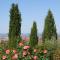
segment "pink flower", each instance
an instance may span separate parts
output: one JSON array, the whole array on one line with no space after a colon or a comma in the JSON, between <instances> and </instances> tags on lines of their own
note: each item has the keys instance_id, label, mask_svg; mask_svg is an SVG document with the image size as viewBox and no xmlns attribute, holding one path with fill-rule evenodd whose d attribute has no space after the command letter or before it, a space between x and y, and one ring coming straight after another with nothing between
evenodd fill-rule
<instances>
[{"instance_id":1,"label":"pink flower","mask_svg":"<svg viewBox=\"0 0 60 60\"><path fill-rule=\"evenodd\" d=\"M6 56L2 56L2 59L5 60L7 57Z\"/></svg>"},{"instance_id":2,"label":"pink flower","mask_svg":"<svg viewBox=\"0 0 60 60\"><path fill-rule=\"evenodd\" d=\"M18 54L14 54L12 57L13 60L19 59L18 58Z\"/></svg>"},{"instance_id":3,"label":"pink flower","mask_svg":"<svg viewBox=\"0 0 60 60\"><path fill-rule=\"evenodd\" d=\"M23 51L23 57L27 55L27 51Z\"/></svg>"},{"instance_id":4,"label":"pink flower","mask_svg":"<svg viewBox=\"0 0 60 60\"><path fill-rule=\"evenodd\" d=\"M44 50L43 53L46 54L47 52L47 50Z\"/></svg>"},{"instance_id":5,"label":"pink flower","mask_svg":"<svg viewBox=\"0 0 60 60\"><path fill-rule=\"evenodd\" d=\"M15 50L13 50L13 53L16 54L18 52Z\"/></svg>"},{"instance_id":6,"label":"pink flower","mask_svg":"<svg viewBox=\"0 0 60 60\"><path fill-rule=\"evenodd\" d=\"M33 59L36 60L39 58L36 56L34 56Z\"/></svg>"},{"instance_id":7,"label":"pink flower","mask_svg":"<svg viewBox=\"0 0 60 60\"><path fill-rule=\"evenodd\" d=\"M18 42L20 43L17 45L22 46L24 45L23 42Z\"/></svg>"},{"instance_id":8,"label":"pink flower","mask_svg":"<svg viewBox=\"0 0 60 60\"><path fill-rule=\"evenodd\" d=\"M37 51L37 49L34 49L34 53L38 52Z\"/></svg>"},{"instance_id":9,"label":"pink flower","mask_svg":"<svg viewBox=\"0 0 60 60\"><path fill-rule=\"evenodd\" d=\"M29 49L31 47L29 46L24 46L23 50L24 49Z\"/></svg>"},{"instance_id":10,"label":"pink flower","mask_svg":"<svg viewBox=\"0 0 60 60\"><path fill-rule=\"evenodd\" d=\"M9 55L10 51L8 48L5 52L6 52L7 55L8 53Z\"/></svg>"}]
</instances>

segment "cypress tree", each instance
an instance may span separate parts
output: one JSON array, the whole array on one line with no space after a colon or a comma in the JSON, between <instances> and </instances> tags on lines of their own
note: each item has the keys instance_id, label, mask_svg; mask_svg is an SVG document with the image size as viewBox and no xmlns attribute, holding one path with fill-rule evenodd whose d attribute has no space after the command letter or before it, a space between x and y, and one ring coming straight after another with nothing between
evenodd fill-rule
<instances>
[{"instance_id":1,"label":"cypress tree","mask_svg":"<svg viewBox=\"0 0 60 60\"><path fill-rule=\"evenodd\" d=\"M56 27L53 15L51 11L49 9L48 14L46 17L45 21L44 30L42 36L43 41L47 40L45 39L50 40L54 37L56 40L57 38L57 34Z\"/></svg>"},{"instance_id":2,"label":"cypress tree","mask_svg":"<svg viewBox=\"0 0 60 60\"><path fill-rule=\"evenodd\" d=\"M37 31L37 26L35 20L33 23L33 26L31 30L30 39L30 43L29 41L30 45L30 46L34 47L38 44L38 40Z\"/></svg>"},{"instance_id":3,"label":"cypress tree","mask_svg":"<svg viewBox=\"0 0 60 60\"><path fill-rule=\"evenodd\" d=\"M16 48L16 42L17 38L15 37L20 36L21 32L21 15L19 11L18 6L17 4L12 4L12 6L10 10L10 17L9 30L9 48Z\"/></svg>"}]
</instances>

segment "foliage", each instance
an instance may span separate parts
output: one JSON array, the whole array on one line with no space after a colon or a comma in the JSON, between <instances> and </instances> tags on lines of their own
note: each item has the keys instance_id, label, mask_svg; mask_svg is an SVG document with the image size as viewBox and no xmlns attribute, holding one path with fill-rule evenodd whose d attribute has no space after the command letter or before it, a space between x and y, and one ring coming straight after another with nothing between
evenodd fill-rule
<instances>
[{"instance_id":1,"label":"foliage","mask_svg":"<svg viewBox=\"0 0 60 60\"><path fill-rule=\"evenodd\" d=\"M48 50L44 49L42 50L38 50L38 48L32 48L31 46L27 45L26 44L24 41L20 41L17 46L17 49L4 49L0 48L0 60L49 60L48 57Z\"/></svg>"},{"instance_id":2,"label":"foliage","mask_svg":"<svg viewBox=\"0 0 60 60\"><path fill-rule=\"evenodd\" d=\"M10 17L9 30L9 48L16 48L16 40L17 36L20 36L21 32L21 15L19 11L18 6L17 4L12 4L12 6L10 10Z\"/></svg>"},{"instance_id":3,"label":"foliage","mask_svg":"<svg viewBox=\"0 0 60 60\"><path fill-rule=\"evenodd\" d=\"M45 21L44 30L42 36L43 41L47 40L45 39L50 40L54 37L56 40L57 38L57 34L56 27L55 23L54 18L51 11L49 9L48 14L46 17Z\"/></svg>"},{"instance_id":4,"label":"foliage","mask_svg":"<svg viewBox=\"0 0 60 60\"><path fill-rule=\"evenodd\" d=\"M34 47L35 46L38 44L38 40L37 31L37 26L35 20L33 23L33 26L31 30L30 39L30 43L29 41L30 45L30 46Z\"/></svg>"}]
</instances>

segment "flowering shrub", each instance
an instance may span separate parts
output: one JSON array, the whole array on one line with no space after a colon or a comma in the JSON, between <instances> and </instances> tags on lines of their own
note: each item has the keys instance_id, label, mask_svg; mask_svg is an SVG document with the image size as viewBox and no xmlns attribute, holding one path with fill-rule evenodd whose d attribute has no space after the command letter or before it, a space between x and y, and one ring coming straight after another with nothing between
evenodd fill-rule
<instances>
[{"instance_id":1,"label":"flowering shrub","mask_svg":"<svg viewBox=\"0 0 60 60\"><path fill-rule=\"evenodd\" d=\"M1 49L0 52L0 60L48 60L48 53L47 55L48 51L46 49L40 50L36 49L38 48L33 48L28 45L27 45L22 41L21 40L18 44L18 45L17 49L7 49L5 50Z\"/></svg>"}]
</instances>

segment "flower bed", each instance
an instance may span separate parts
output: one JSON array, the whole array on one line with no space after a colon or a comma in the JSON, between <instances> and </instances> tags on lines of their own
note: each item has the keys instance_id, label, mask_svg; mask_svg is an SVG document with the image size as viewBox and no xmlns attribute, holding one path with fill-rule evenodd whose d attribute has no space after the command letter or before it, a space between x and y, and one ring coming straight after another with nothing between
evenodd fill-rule
<instances>
[{"instance_id":1,"label":"flower bed","mask_svg":"<svg viewBox=\"0 0 60 60\"><path fill-rule=\"evenodd\" d=\"M40 50L36 48L33 48L28 45L27 45L23 42L19 42L17 46L18 46L17 49L9 49L3 50L5 49L0 49L0 60L48 60L48 53L47 55L48 51L46 49Z\"/></svg>"}]
</instances>

